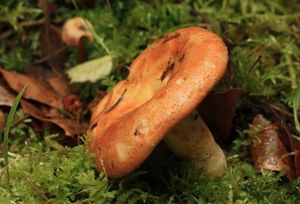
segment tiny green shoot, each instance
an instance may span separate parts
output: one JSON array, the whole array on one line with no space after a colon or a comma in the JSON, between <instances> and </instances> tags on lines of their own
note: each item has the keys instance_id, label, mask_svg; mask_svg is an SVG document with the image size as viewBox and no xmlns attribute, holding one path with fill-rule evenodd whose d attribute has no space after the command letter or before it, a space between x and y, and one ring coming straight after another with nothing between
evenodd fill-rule
<instances>
[{"instance_id":1,"label":"tiny green shoot","mask_svg":"<svg viewBox=\"0 0 300 204\"><path fill-rule=\"evenodd\" d=\"M13 120L16 110L23 94L26 88L26 85L18 94L13 103L12 108L11 108L9 113L8 116L5 128L4 137L4 142L3 140L4 147L3 149L4 165L6 168L6 174L7 174L6 178L7 182L7 186L9 186L10 181L9 180L9 168L8 161L9 163L8 152L8 139L9 133Z\"/></svg>"}]
</instances>

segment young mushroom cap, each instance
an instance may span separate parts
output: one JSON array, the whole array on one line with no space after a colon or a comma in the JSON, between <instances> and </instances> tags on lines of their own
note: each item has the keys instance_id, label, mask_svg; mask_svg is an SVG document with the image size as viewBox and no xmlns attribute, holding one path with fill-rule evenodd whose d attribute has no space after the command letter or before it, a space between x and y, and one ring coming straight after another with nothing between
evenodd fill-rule
<instances>
[{"instance_id":1,"label":"young mushroom cap","mask_svg":"<svg viewBox=\"0 0 300 204\"><path fill-rule=\"evenodd\" d=\"M87 29L93 29L91 23L87 20L84 19L80 17L74 17L65 22L65 23L62 28L61 35L62 41L68 45L70 45L79 46L80 42L83 37L87 37L89 41L93 42L93 38L92 33Z\"/></svg>"},{"instance_id":2,"label":"young mushroom cap","mask_svg":"<svg viewBox=\"0 0 300 204\"><path fill-rule=\"evenodd\" d=\"M140 166L142 162L146 159L155 147L165 136L168 131L180 121L189 115L223 76L227 65L227 49L222 40L216 35L204 29L197 27L188 27L170 33L159 39L141 53L133 62L130 67L130 72L127 80L119 81L96 107L92 114L91 122L87 145L90 152L94 153L94 159L97 169L103 172L109 177L113 178L120 177L131 172Z\"/></svg>"}]
</instances>

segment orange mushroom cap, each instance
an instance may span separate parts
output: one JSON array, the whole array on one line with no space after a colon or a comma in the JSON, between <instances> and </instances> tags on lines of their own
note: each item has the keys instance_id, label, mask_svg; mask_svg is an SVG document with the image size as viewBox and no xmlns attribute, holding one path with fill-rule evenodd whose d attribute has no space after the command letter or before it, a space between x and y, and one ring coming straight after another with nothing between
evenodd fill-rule
<instances>
[{"instance_id":1,"label":"orange mushroom cap","mask_svg":"<svg viewBox=\"0 0 300 204\"><path fill-rule=\"evenodd\" d=\"M168 34L155 42L141 53L133 62L130 67L130 72L127 80L120 81L113 88L96 107L92 114L90 129L87 146L90 152L95 154L94 161L98 170L103 172L109 177L113 178L120 177L131 172L140 166L142 162L146 159L155 147L165 136L167 132L175 125L193 111L208 93L222 77L225 72L228 58L227 49L222 40L216 35L204 29L197 27L187 27Z\"/></svg>"},{"instance_id":2,"label":"orange mushroom cap","mask_svg":"<svg viewBox=\"0 0 300 204\"><path fill-rule=\"evenodd\" d=\"M78 46L80 42L80 41L83 37L87 37L91 42L93 41L93 37L91 32L85 29L88 29L86 28L92 29L94 29L93 28L90 22L87 20L80 17L75 17L71 19L70 19L63 24L61 35L62 41L68 45L73 45Z\"/></svg>"}]
</instances>

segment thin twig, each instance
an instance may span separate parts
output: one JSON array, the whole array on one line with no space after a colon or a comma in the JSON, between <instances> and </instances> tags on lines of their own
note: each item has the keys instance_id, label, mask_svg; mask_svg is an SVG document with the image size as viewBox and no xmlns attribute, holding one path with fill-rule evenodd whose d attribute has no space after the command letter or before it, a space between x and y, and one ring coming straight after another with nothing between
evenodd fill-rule
<instances>
[{"instance_id":1,"label":"thin twig","mask_svg":"<svg viewBox=\"0 0 300 204\"><path fill-rule=\"evenodd\" d=\"M52 57L64 51L67 47L68 46L64 46L58 49L46 56L34 62L34 64L38 64L42 63L46 61Z\"/></svg>"},{"instance_id":2,"label":"thin twig","mask_svg":"<svg viewBox=\"0 0 300 204\"><path fill-rule=\"evenodd\" d=\"M35 182L30 179L27 180L29 181L27 181L32 188L33 188L36 193L42 197L45 202L48 202L49 200L49 199L39 186L36 185Z\"/></svg>"},{"instance_id":3,"label":"thin twig","mask_svg":"<svg viewBox=\"0 0 300 204\"><path fill-rule=\"evenodd\" d=\"M30 27L34 26L41 25L45 22L45 18L40 19L35 21L26 21L19 23L19 26L22 28L26 27ZM16 32L16 30L14 29L10 29L6 31L1 33L0 36L0 41L3 40Z\"/></svg>"}]
</instances>

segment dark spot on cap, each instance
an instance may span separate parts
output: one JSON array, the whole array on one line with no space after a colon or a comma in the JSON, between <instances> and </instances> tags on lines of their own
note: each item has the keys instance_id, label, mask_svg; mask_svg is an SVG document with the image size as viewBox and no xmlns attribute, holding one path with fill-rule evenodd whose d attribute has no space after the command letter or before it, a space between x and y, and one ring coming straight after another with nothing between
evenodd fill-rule
<instances>
[{"instance_id":1,"label":"dark spot on cap","mask_svg":"<svg viewBox=\"0 0 300 204\"><path fill-rule=\"evenodd\" d=\"M163 72L160 78L161 81L163 81L173 70L175 66L175 62L173 62L170 60L169 60L166 68Z\"/></svg>"},{"instance_id":2,"label":"dark spot on cap","mask_svg":"<svg viewBox=\"0 0 300 204\"><path fill-rule=\"evenodd\" d=\"M185 53L183 53L181 57L180 57L178 61L180 62L178 63L182 63L182 61L183 61L185 57Z\"/></svg>"}]
</instances>

